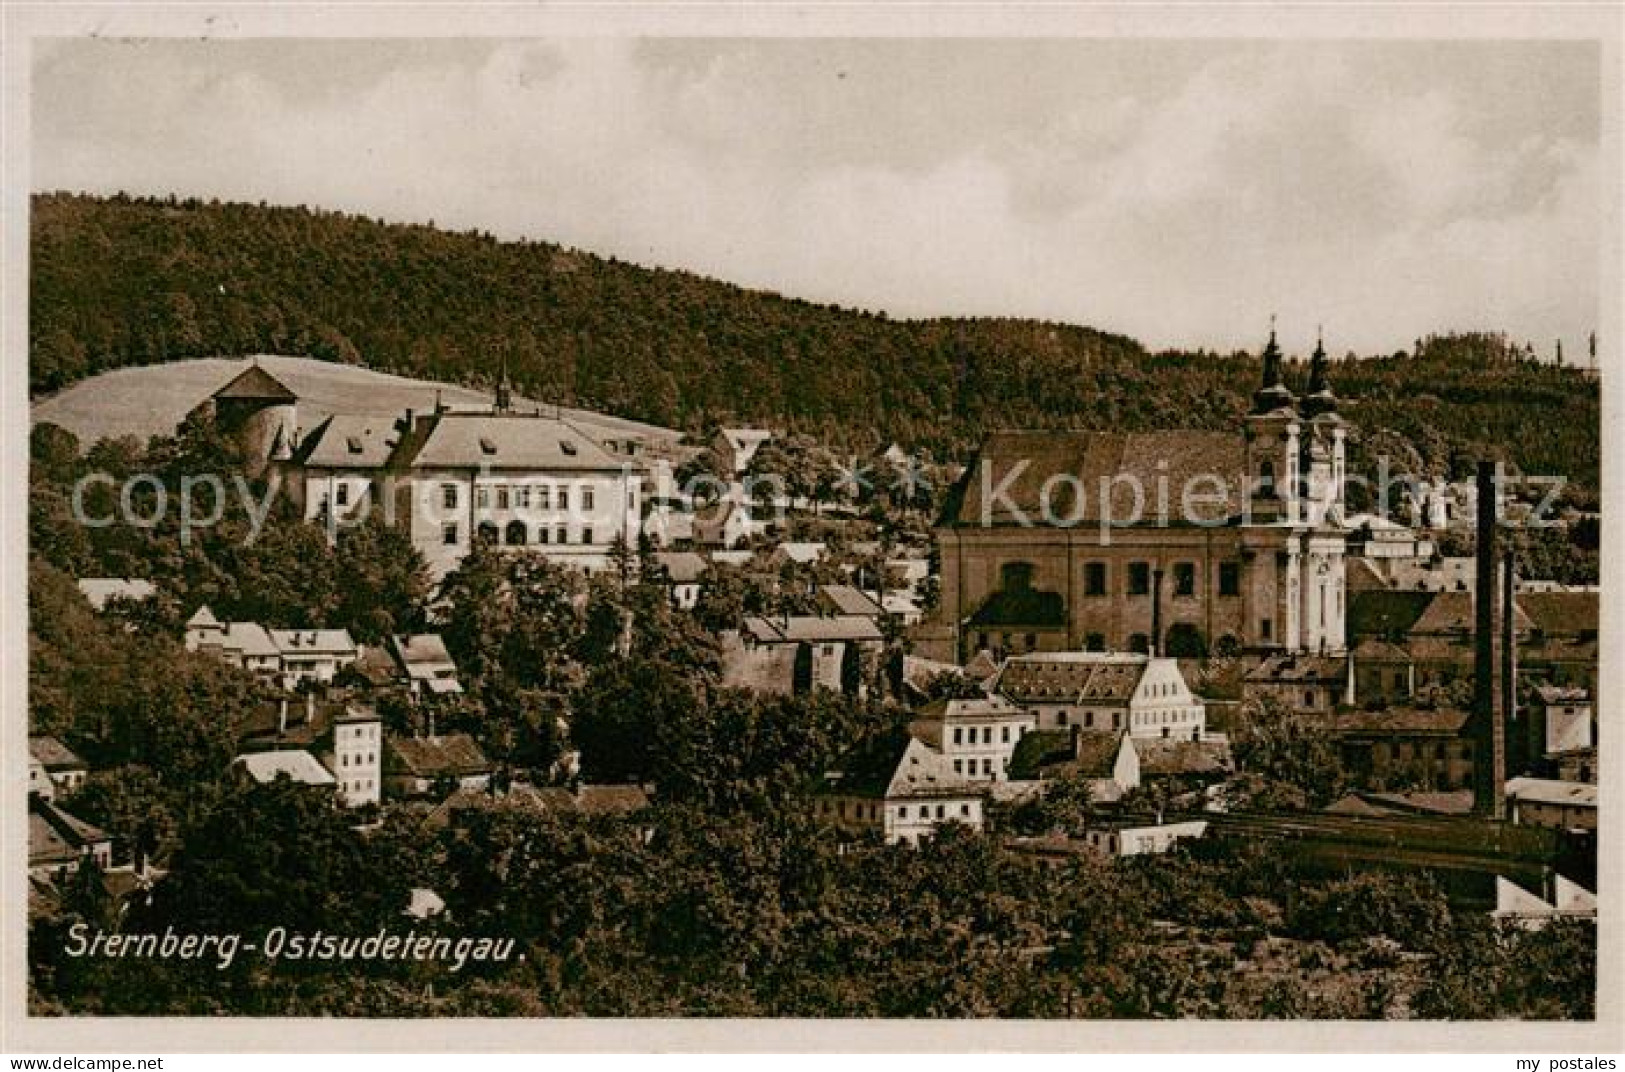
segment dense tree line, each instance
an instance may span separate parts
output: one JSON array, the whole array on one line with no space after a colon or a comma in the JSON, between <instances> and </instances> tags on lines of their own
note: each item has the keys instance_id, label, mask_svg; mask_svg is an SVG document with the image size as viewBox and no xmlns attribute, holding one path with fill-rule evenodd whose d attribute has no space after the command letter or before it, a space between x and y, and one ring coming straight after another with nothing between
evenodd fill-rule
<instances>
[{"instance_id":1,"label":"dense tree line","mask_svg":"<svg viewBox=\"0 0 1625 1072\"><path fill-rule=\"evenodd\" d=\"M1084 857L1056 867L1002 848L995 838L950 827L915 850L866 840L842 843L792 809L720 815L708 808L666 804L629 819L590 818L500 805L464 811L442 828L398 812L378 829L355 829L320 792L287 784L233 789L201 820L151 903L134 908L126 929L240 933L253 941L273 926L367 937L381 930L511 938L524 958L461 968L407 961L275 962L245 951L226 969L213 962L76 959L63 955L67 927L104 909L92 888L68 893L69 914L33 924L35 1013L314 1015L736 1016L1216 1018L1588 1017L1594 1015L1594 928L1559 924L1537 933L1496 929L1482 913L1456 913L1428 879L1378 873L1338 879L1295 873L1278 853L1211 847L1113 862ZM430 885L446 899L448 920L415 923L398 915L411 885Z\"/></svg>"},{"instance_id":2,"label":"dense tree line","mask_svg":"<svg viewBox=\"0 0 1625 1072\"><path fill-rule=\"evenodd\" d=\"M809 433L829 446L860 451L895 440L945 458L962 457L989 428L1064 427L1129 430L1169 427L1232 429L1256 382L1256 358L1244 353L1148 352L1129 338L1064 324L998 319L891 320L885 316L746 290L684 272L647 269L541 241L508 242L315 210L194 201L40 195L32 202L30 384L44 393L106 369L220 354L291 353L457 382L490 385L506 364L523 392L699 431L723 420L760 421ZM1477 456L1505 457L1526 471L1564 474L1588 489L1598 487L1599 400L1596 385L1575 372L1537 363L1527 350L1496 334L1420 339L1409 351L1338 362L1332 378L1356 427L1352 467L1372 473L1386 435L1411 446L1428 473L1464 475Z\"/></svg>"}]
</instances>

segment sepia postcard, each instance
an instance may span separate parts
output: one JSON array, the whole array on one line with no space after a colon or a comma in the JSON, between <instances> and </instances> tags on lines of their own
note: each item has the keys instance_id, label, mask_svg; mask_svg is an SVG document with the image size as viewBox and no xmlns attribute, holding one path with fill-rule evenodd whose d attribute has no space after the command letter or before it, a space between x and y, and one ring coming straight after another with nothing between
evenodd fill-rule
<instances>
[{"instance_id":1,"label":"sepia postcard","mask_svg":"<svg viewBox=\"0 0 1625 1072\"><path fill-rule=\"evenodd\" d=\"M1618 432L1606 420L1620 367L1620 9L1616 6L570 6L223 4L186 7L8 5L4 24L4 744L0 1049L21 1053L510 1050L1490 1051L1594 1056L1621 1050L1618 660Z\"/></svg>"}]
</instances>

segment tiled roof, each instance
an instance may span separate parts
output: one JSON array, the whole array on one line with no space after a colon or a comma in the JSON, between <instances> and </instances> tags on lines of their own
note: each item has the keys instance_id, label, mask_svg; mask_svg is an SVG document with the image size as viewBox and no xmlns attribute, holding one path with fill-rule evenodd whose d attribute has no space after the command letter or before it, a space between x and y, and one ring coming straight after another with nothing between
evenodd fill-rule
<instances>
[{"instance_id":1,"label":"tiled roof","mask_svg":"<svg viewBox=\"0 0 1625 1072\"><path fill-rule=\"evenodd\" d=\"M849 615L830 616L750 617L745 622L746 629L758 643L780 643L860 641L881 641L883 636L872 618Z\"/></svg>"},{"instance_id":2,"label":"tiled roof","mask_svg":"<svg viewBox=\"0 0 1625 1072\"><path fill-rule=\"evenodd\" d=\"M900 727L873 738L847 753L824 778L819 792L877 798L909 798L977 795L981 789L954 772L940 752Z\"/></svg>"},{"instance_id":3,"label":"tiled roof","mask_svg":"<svg viewBox=\"0 0 1625 1072\"><path fill-rule=\"evenodd\" d=\"M30 736L28 740L30 755L47 769L53 771L86 769L85 762L54 736Z\"/></svg>"},{"instance_id":4,"label":"tiled roof","mask_svg":"<svg viewBox=\"0 0 1625 1072\"><path fill-rule=\"evenodd\" d=\"M1113 774L1117 759L1123 746L1124 733L1081 730L1074 734L1074 754L1070 760L1064 761L1057 766L1060 771L1078 773L1088 777L1099 778L1108 777Z\"/></svg>"},{"instance_id":5,"label":"tiled roof","mask_svg":"<svg viewBox=\"0 0 1625 1072\"><path fill-rule=\"evenodd\" d=\"M1384 640L1375 638L1367 638L1356 645L1353 652L1356 665L1372 662L1387 663L1409 663L1411 655L1402 647Z\"/></svg>"},{"instance_id":6,"label":"tiled roof","mask_svg":"<svg viewBox=\"0 0 1625 1072\"><path fill-rule=\"evenodd\" d=\"M1375 711L1353 710L1341 711L1331 716L1330 728L1335 733L1345 735L1396 735L1429 734L1457 735L1464 729L1470 718L1468 711L1448 708L1434 709L1395 707Z\"/></svg>"},{"instance_id":7,"label":"tiled roof","mask_svg":"<svg viewBox=\"0 0 1625 1072\"><path fill-rule=\"evenodd\" d=\"M1041 490L1052 477L1071 477L1052 486L1051 508L1055 516L1078 522L1100 521L1102 482L1111 487L1110 512L1114 519L1135 517L1134 482L1144 497L1138 507L1142 518L1161 479L1173 490L1169 522L1214 521L1240 515L1246 494L1245 443L1240 435L1225 432L1167 431L1132 433L1073 431L1004 431L985 438L976 459L950 493L946 523L979 526L983 519L983 465L989 466L989 487L1007 489L990 507L990 520L995 524L1018 522L1004 502L1014 503L1027 519L1042 520ZM1185 487L1193 488L1192 516L1186 517L1178 504ZM1005 480L1024 461L1028 464L1006 487ZM1082 504L1071 501L1070 494L1082 488ZM1211 496L1220 500L1216 503L1198 502Z\"/></svg>"},{"instance_id":8,"label":"tiled roof","mask_svg":"<svg viewBox=\"0 0 1625 1072\"><path fill-rule=\"evenodd\" d=\"M1347 623L1348 635L1352 637L1378 636L1397 637L1406 634L1426 610L1434 597L1432 593L1382 590L1349 592Z\"/></svg>"},{"instance_id":9,"label":"tiled roof","mask_svg":"<svg viewBox=\"0 0 1625 1072\"><path fill-rule=\"evenodd\" d=\"M311 468L354 469L378 469L384 466L401 437L392 418L379 416L339 415L331 418L315 431L306 442L304 464Z\"/></svg>"},{"instance_id":10,"label":"tiled roof","mask_svg":"<svg viewBox=\"0 0 1625 1072\"><path fill-rule=\"evenodd\" d=\"M473 738L464 732L434 737L390 737L386 749L386 772L392 774L407 774L426 778L483 774L490 771L491 766Z\"/></svg>"},{"instance_id":11,"label":"tiled roof","mask_svg":"<svg viewBox=\"0 0 1625 1072\"><path fill-rule=\"evenodd\" d=\"M1582 687L1570 687L1546 685L1541 685L1534 690L1543 704L1578 704L1590 702L1590 691Z\"/></svg>"},{"instance_id":12,"label":"tiled roof","mask_svg":"<svg viewBox=\"0 0 1625 1072\"><path fill-rule=\"evenodd\" d=\"M1598 802L1598 788L1596 784L1525 777L1515 777L1505 782L1505 794L1508 799L1572 807L1596 807Z\"/></svg>"},{"instance_id":13,"label":"tiled roof","mask_svg":"<svg viewBox=\"0 0 1625 1072\"><path fill-rule=\"evenodd\" d=\"M1596 633L1598 627L1600 596L1595 592L1552 592L1548 593L1524 593L1516 596L1516 603L1531 623L1549 635L1572 635L1584 632Z\"/></svg>"},{"instance_id":14,"label":"tiled roof","mask_svg":"<svg viewBox=\"0 0 1625 1072\"><path fill-rule=\"evenodd\" d=\"M1202 775L1227 773L1233 766L1228 741L1220 740L1195 741L1170 738L1129 738L1138 756L1142 776Z\"/></svg>"},{"instance_id":15,"label":"tiled roof","mask_svg":"<svg viewBox=\"0 0 1625 1072\"><path fill-rule=\"evenodd\" d=\"M270 638L278 653L285 655L354 655L357 645L346 629L274 629L269 631Z\"/></svg>"},{"instance_id":16,"label":"tiled roof","mask_svg":"<svg viewBox=\"0 0 1625 1072\"><path fill-rule=\"evenodd\" d=\"M708 564L704 556L692 551L657 552L654 557L657 564L664 570L670 582L676 584L690 584L698 582L708 569Z\"/></svg>"},{"instance_id":17,"label":"tiled roof","mask_svg":"<svg viewBox=\"0 0 1625 1072\"><path fill-rule=\"evenodd\" d=\"M821 542L803 542L787 541L778 545L776 549L777 553L799 564L810 564L819 560L824 554L827 546Z\"/></svg>"},{"instance_id":18,"label":"tiled roof","mask_svg":"<svg viewBox=\"0 0 1625 1072\"><path fill-rule=\"evenodd\" d=\"M403 447L396 464L421 469L458 469L615 471L623 464L569 422L550 417L449 413L438 416L420 445Z\"/></svg>"},{"instance_id":19,"label":"tiled roof","mask_svg":"<svg viewBox=\"0 0 1625 1072\"><path fill-rule=\"evenodd\" d=\"M214 399L231 399L262 400L280 402L297 402L297 397L291 390L255 363L212 394Z\"/></svg>"},{"instance_id":20,"label":"tiled roof","mask_svg":"<svg viewBox=\"0 0 1625 1072\"><path fill-rule=\"evenodd\" d=\"M1348 558L1346 566L1345 583L1348 591L1383 590L1390 587L1390 583L1369 559L1363 557L1355 556Z\"/></svg>"},{"instance_id":21,"label":"tiled roof","mask_svg":"<svg viewBox=\"0 0 1625 1072\"><path fill-rule=\"evenodd\" d=\"M206 604L200 606L185 623L189 627L214 627L222 624Z\"/></svg>"},{"instance_id":22,"label":"tiled roof","mask_svg":"<svg viewBox=\"0 0 1625 1072\"><path fill-rule=\"evenodd\" d=\"M299 783L318 786L335 784L334 776L307 750L279 750L239 755L233 764L241 767L257 782L263 784L273 782L280 776L285 775Z\"/></svg>"},{"instance_id":23,"label":"tiled roof","mask_svg":"<svg viewBox=\"0 0 1625 1072\"><path fill-rule=\"evenodd\" d=\"M1029 781L1039 778L1046 767L1072 760L1074 756L1072 731L1061 729L1048 730L1033 730L1023 736L1014 750L1011 759L1009 773L1011 780Z\"/></svg>"},{"instance_id":24,"label":"tiled roof","mask_svg":"<svg viewBox=\"0 0 1625 1072\"><path fill-rule=\"evenodd\" d=\"M31 795L28 800L29 816L29 866L51 865L70 862L78 858L83 847L110 840L108 835L99 828L72 815L56 803Z\"/></svg>"},{"instance_id":25,"label":"tiled roof","mask_svg":"<svg viewBox=\"0 0 1625 1072\"><path fill-rule=\"evenodd\" d=\"M275 656L279 654L278 646L269 632L257 623L247 622L234 622L228 624L226 629L225 646L230 649L239 650L246 656Z\"/></svg>"},{"instance_id":26,"label":"tiled roof","mask_svg":"<svg viewBox=\"0 0 1625 1072\"><path fill-rule=\"evenodd\" d=\"M1440 592L1433 596L1427 607L1410 628L1412 634L1447 635L1476 630L1475 597L1474 592ZM1514 607L1514 624L1517 632L1528 632L1531 622L1516 601Z\"/></svg>"},{"instance_id":27,"label":"tiled roof","mask_svg":"<svg viewBox=\"0 0 1625 1072\"><path fill-rule=\"evenodd\" d=\"M1341 684L1346 678L1346 661L1340 658L1293 655L1269 656L1245 675L1245 681L1257 683L1286 683L1319 682Z\"/></svg>"},{"instance_id":28,"label":"tiled roof","mask_svg":"<svg viewBox=\"0 0 1625 1072\"><path fill-rule=\"evenodd\" d=\"M639 785L600 785L584 784L571 789L560 787L543 788L536 791L543 802L551 809L593 816L631 814L650 806L649 793Z\"/></svg>"},{"instance_id":29,"label":"tiled roof","mask_svg":"<svg viewBox=\"0 0 1625 1072\"><path fill-rule=\"evenodd\" d=\"M1132 697L1148 666L1148 656L1118 653L1070 653L1018 656L1007 660L999 675L997 686L1000 693L1018 702L1125 702Z\"/></svg>"},{"instance_id":30,"label":"tiled roof","mask_svg":"<svg viewBox=\"0 0 1625 1072\"><path fill-rule=\"evenodd\" d=\"M851 585L822 585L818 590L819 598L831 606L835 612L841 614L874 617L884 613L883 608L867 593Z\"/></svg>"},{"instance_id":31,"label":"tiled roof","mask_svg":"<svg viewBox=\"0 0 1625 1072\"><path fill-rule=\"evenodd\" d=\"M420 668L456 667L440 635L436 633L405 635L392 635L391 641L398 658L408 671Z\"/></svg>"}]
</instances>

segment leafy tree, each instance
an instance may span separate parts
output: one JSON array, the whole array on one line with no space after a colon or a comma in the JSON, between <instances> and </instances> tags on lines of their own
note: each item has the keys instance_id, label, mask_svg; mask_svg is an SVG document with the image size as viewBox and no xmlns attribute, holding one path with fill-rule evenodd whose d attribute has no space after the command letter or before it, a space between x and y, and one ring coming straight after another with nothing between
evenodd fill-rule
<instances>
[{"instance_id":1,"label":"leafy tree","mask_svg":"<svg viewBox=\"0 0 1625 1072\"><path fill-rule=\"evenodd\" d=\"M1255 807L1320 808L1333 801L1346 790L1349 780L1333 743L1303 717L1291 711L1271 695L1244 703L1233 748L1238 768L1246 777L1240 780Z\"/></svg>"}]
</instances>

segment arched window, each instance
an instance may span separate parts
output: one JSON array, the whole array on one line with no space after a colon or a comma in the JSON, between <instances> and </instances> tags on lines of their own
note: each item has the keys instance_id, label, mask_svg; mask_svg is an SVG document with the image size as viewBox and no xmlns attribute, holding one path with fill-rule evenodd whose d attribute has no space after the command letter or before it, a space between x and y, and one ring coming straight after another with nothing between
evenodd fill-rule
<instances>
[{"instance_id":1,"label":"arched window","mask_svg":"<svg viewBox=\"0 0 1625 1072\"><path fill-rule=\"evenodd\" d=\"M1275 469L1273 461L1267 459L1260 462L1259 470L1259 494L1273 494L1275 483Z\"/></svg>"},{"instance_id":2,"label":"arched window","mask_svg":"<svg viewBox=\"0 0 1625 1072\"><path fill-rule=\"evenodd\" d=\"M500 531L494 523L487 521L479 523L476 533L477 538L480 542L488 544L497 544Z\"/></svg>"},{"instance_id":3,"label":"arched window","mask_svg":"<svg viewBox=\"0 0 1625 1072\"><path fill-rule=\"evenodd\" d=\"M523 521L515 520L507 524L505 530L505 542L510 545L523 546L527 543L527 526Z\"/></svg>"},{"instance_id":4,"label":"arched window","mask_svg":"<svg viewBox=\"0 0 1625 1072\"><path fill-rule=\"evenodd\" d=\"M1128 647L1131 652L1142 654L1148 653L1150 645L1148 636L1143 633L1134 633L1129 638Z\"/></svg>"}]
</instances>

